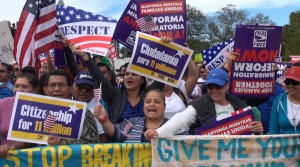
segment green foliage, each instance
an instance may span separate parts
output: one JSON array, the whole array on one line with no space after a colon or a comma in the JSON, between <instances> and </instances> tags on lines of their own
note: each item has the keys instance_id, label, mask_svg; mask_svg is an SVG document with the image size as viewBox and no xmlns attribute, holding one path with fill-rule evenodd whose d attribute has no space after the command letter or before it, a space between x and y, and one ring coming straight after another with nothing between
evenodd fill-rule
<instances>
[{"instance_id":1,"label":"green foliage","mask_svg":"<svg viewBox=\"0 0 300 167\"><path fill-rule=\"evenodd\" d=\"M289 61L289 55L300 55L300 10L293 12L290 14L289 21L290 24L286 25L283 26L282 45L282 49L281 54L283 58L284 61Z\"/></svg>"}]
</instances>

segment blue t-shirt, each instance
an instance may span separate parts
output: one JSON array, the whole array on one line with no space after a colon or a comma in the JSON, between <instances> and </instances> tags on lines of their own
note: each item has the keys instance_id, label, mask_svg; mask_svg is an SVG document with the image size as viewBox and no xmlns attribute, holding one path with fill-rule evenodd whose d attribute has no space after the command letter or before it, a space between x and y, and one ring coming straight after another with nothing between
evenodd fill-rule
<instances>
[{"instance_id":1,"label":"blue t-shirt","mask_svg":"<svg viewBox=\"0 0 300 167\"><path fill-rule=\"evenodd\" d=\"M144 105L142 100L141 100L135 105L137 106L131 106L130 102L128 101L127 101L122 114L119 121L117 122L122 122L126 119L128 119L136 117L143 117L145 116L143 111L143 107Z\"/></svg>"},{"instance_id":2,"label":"blue t-shirt","mask_svg":"<svg viewBox=\"0 0 300 167\"><path fill-rule=\"evenodd\" d=\"M14 96L14 95L12 90L6 87L2 88L0 88L0 101L5 98L8 97L10 97Z\"/></svg>"}]
</instances>

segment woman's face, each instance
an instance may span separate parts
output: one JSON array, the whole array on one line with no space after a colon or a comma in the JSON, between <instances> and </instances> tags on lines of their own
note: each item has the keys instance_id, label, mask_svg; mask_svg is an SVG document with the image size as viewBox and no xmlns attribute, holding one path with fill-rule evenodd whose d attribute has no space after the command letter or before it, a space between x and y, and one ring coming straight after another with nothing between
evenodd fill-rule
<instances>
[{"instance_id":1,"label":"woman's face","mask_svg":"<svg viewBox=\"0 0 300 167\"><path fill-rule=\"evenodd\" d=\"M125 86L127 90L139 90L142 83L146 82L145 81L143 77L137 74L130 72L126 71L124 77L124 86Z\"/></svg>"},{"instance_id":2,"label":"woman's face","mask_svg":"<svg viewBox=\"0 0 300 167\"><path fill-rule=\"evenodd\" d=\"M37 91L37 89L32 87L32 86L27 79L28 78L23 77L25 78L18 78L15 83L13 90L14 94L16 94L16 92L21 92L32 93L36 93Z\"/></svg>"},{"instance_id":3,"label":"woman's face","mask_svg":"<svg viewBox=\"0 0 300 167\"><path fill-rule=\"evenodd\" d=\"M146 98L145 96L144 105L144 113L147 119L154 119L152 120L162 119L164 116L165 107L165 103L163 98L164 98L159 92L155 91L150 91L149 93L148 91Z\"/></svg>"}]
</instances>

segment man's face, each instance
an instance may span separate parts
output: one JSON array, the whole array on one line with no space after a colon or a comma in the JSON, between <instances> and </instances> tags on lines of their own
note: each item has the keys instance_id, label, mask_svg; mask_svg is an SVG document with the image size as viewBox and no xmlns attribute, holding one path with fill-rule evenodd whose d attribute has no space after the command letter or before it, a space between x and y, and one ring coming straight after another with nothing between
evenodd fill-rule
<instances>
[{"instance_id":1,"label":"man's face","mask_svg":"<svg viewBox=\"0 0 300 167\"><path fill-rule=\"evenodd\" d=\"M110 72L107 68L106 66L103 66L99 67L99 68L106 80L110 81L111 80L111 76Z\"/></svg>"},{"instance_id":2,"label":"man's face","mask_svg":"<svg viewBox=\"0 0 300 167\"><path fill-rule=\"evenodd\" d=\"M93 86L92 86L88 84L73 84L73 96L75 99L75 100L89 103L92 99L93 95Z\"/></svg>"},{"instance_id":3,"label":"man's face","mask_svg":"<svg viewBox=\"0 0 300 167\"><path fill-rule=\"evenodd\" d=\"M70 94L72 90L72 87L70 86L68 86L67 79L65 76L50 76L49 79L48 85L45 86L46 91L44 91L47 96L57 97L62 98L68 99Z\"/></svg>"},{"instance_id":4,"label":"man's face","mask_svg":"<svg viewBox=\"0 0 300 167\"><path fill-rule=\"evenodd\" d=\"M10 79L11 73L9 72L8 71L6 67L7 66L0 65L0 82L6 82Z\"/></svg>"}]
</instances>

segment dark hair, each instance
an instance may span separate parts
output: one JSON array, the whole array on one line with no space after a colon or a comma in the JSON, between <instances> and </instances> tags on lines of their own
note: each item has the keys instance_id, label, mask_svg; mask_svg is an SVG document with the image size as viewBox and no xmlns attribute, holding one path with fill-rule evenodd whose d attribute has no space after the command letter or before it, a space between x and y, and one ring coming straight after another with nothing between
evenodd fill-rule
<instances>
[{"instance_id":1,"label":"dark hair","mask_svg":"<svg viewBox=\"0 0 300 167\"><path fill-rule=\"evenodd\" d=\"M38 88L39 86L39 81L37 76L31 73L21 73L17 76L16 77L16 81L20 78L26 78L31 86L34 88Z\"/></svg>"},{"instance_id":2,"label":"dark hair","mask_svg":"<svg viewBox=\"0 0 300 167\"><path fill-rule=\"evenodd\" d=\"M13 66L9 64L3 62L2 61L0 65L5 66L7 70L7 72L12 72L13 70Z\"/></svg>"},{"instance_id":3,"label":"dark hair","mask_svg":"<svg viewBox=\"0 0 300 167\"><path fill-rule=\"evenodd\" d=\"M52 76L61 76L66 77L67 82L68 86L71 86L72 84L71 78L70 76L66 71L57 69L55 70L53 70L47 73L46 76L45 80L44 85L48 85L49 81L49 78Z\"/></svg>"},{"instance_id":4,"label":"dark hair","mask_svg":"<svg viewBox=\"0 0 300 167\"><path fill-rule=\"evenodd\" d=\"M140 91L145 89L147 85L147 82L146 77L142 76L141 76L143 80L144 78L144 82L141 84L140 88ZM127 70L127 68L129 64L130 63L125 63L124 66L126 68ZM124 87L125 89L124 85L124 81L122 84L123 89ZM125 69L124 74L125 76L126 71Z\"/></svg>"},{"instance_id":5,"label":"dark hair","mask_svg":"<svg viewBox=\"0 0 300 167\"><path fill-rule=\"evenodd\" d=\"M37 75L35 69L35 68L28 66L26 66L22 68L21 72L24 73L30 73L34 75Z\"/></svg>"},{"instance_id":6,"label":"dark hair","mask_svg":"<svg viewBox=\"0 0 300 167\"><path fill-rule=\"evenodd\" d=\"M293 63L293 66L297 66L300 67L300 61Z\"/></svg>"},{"instance_id":7,"label":"dark hair","mask_svg":"<svg viewBox=\"0 0 300 167\"><path fill-rule=\"evenodd\" d=\"M160 94L161 98L162 98L165 105L166 105L165 99L165 95L163 91L159 89L152 89L150 90L146 93L145 98L146 98L149 93L152 92L156 92Z\"/></svg>"},{"instance_id":8,"label":"dark hair","mask_svg":"<svg viewBox=\"0 0 300 167\"><path fill-rule=\"evenodd\" d=\"M106 64L102 62L101 62L97 63L98 68L99 67L103 67L103 66L107 68L108 72L112 71L111 70L110 67Z\"/></svg>"}]
</instances>

